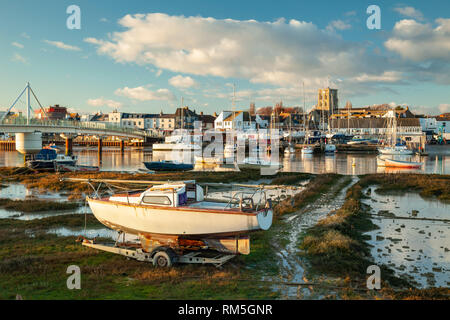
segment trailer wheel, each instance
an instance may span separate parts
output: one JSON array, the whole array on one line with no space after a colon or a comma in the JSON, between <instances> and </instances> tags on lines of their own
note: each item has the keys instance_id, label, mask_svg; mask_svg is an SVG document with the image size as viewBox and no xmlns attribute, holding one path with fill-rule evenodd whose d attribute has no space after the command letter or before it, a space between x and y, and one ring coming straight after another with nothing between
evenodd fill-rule
<instances>
[{"instance_id":1,"label":"trailer wheel","mask_svg":"<svg viewBox=\"0 0 450 320\"><path fill-rule=\"evenodd\" d=\"M160 251L156 253L153 258L153 265L157 267L171 267L172 265L172 260L170 256L167 252L163 251Z\"/></svg>"}]
</instances>

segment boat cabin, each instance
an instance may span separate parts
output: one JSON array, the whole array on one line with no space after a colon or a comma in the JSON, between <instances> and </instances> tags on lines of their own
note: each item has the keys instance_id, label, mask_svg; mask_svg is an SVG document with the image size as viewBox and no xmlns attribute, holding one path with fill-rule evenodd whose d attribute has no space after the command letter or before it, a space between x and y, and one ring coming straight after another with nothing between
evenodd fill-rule
<instances>
[{"instance_id":1,"label":"boat cabin","mask_svg":"<svg viewBox=\"0 0 450 320\"><path fill-rule=\"evenodd\" d=\"M169 184L155 185L148 189L142 192L141 191L122 194L117 194L110 197L109 200L112 201L123 202L131 204L155 206L172 207L182 207L195 202L199 202L204 200L203 188L194 182L185 182L187 183L173 184Z\"/></svg>"}]
</instances>

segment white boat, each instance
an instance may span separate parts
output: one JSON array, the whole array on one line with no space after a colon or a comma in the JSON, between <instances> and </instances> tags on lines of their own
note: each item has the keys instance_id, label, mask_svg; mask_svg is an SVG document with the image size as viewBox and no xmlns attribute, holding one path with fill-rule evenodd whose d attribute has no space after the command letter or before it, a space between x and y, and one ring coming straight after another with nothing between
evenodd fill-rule
<instances>
[{"instance_id":1,"label":"white boat","mask_svg":"<svg viewBox=\"0 0 450 320\"><path fill-rule=\"evenodd\" d=\"M310 146L305 146L307 147L303 147L301 150L301 153L304 154L313 154L314 152L314 148Z\"/></svg>"},{"instance_id":2,"label":"white boat","mask_svg":"<svg viewBox=\"0 0 450 320\"><path fill-rule=\"evenodd\" d=\"M410 169L421 168L423 164L424 163L419 162L405 161L389 159L385 159L385 167L390 167L401 168Z\"/></svg>"},{"instance_id":3,"label":"white boat","mask_svg":"<svg viewBox=\"0 0 450 320\"><path fill-rule=\"evenodd\" d=\"M285 148L284 153L286 155L295 154L295 149L291 146L287 146L289 147Z\"/></svg>"},{"instance_id":4,"label":"white boat","mask_svg":"<svg viewBox=\"0 0 450 320\"><path fill-rule=\"evenodd\" d=\"M377 157L377 166L380 167L385 167L385 159L381 157Z\"/></svg>"},{"instance_id":5,"label":"white boat","mask_svg":"<svg viewBox=\"0 0 450 320\"><path fill-rule=\"evenodd\" d=\"M268 230L272 223L273 213L270 202L254 204L253 198L235 196L227 203L205 201L202 187L193 181L187 181L153 186L144 191L117 194L107 197L94 198L86 197L89 205L95 217L104 225L118 231L138 235L141 239L141 243L155 235L164 236L172 236L198 238L216 238L240 235L259 230Z\"/></svg>"},{"instance_id":6,"label":"white boat","mask_svg":"<svg viewBox=\"0 0 450 320\"><path fill-rule=\"evenodd\" d=\"M257 158L245 158L241 164L237 164L240 169L250 169L269 168L281 168L284 166L278 162Z\"/></svg>"},{"instance_id":7,"label":"white boat","mask_svg":"<svg viewBox=\"0 0 450 320\"><path fill-rule=\"evenodd\" d=\"M397 142L397 124L396 113L393 109L393 115L389 125L391 128L391 130L390 145L380 148L378 148L378 150L381 154L386 155L412 155L413 151L408 149L405 145L398 145Z\"/></svg>"},{"instance_id":8,"label":"white boat","mask_svg":"<svg viewBox=\"0 0 450 320\"><path fill-rule=\"evenodd\" d=\"M337 150L335 145L334 144L330 144L329 143L325 144L324 152L327 153L332 153L334 154Z\"/></svg>"},{"instance_id":9,"label":"white boat","mask_svg":"<svg viewBox=\"0 0 450 320\"><path fill-rule=\"evenodd\" d=\"M392 146L394 147L389 147L379 148L378 150L381 154L386 155L412 155L413 153L413 151L406 148L408 147L405 146Z\"/></svg>"},{"instance_id":10,"label":"white boat","mask_svg":"<svg viewBox=\"0 0 450 320\"><path fill-rule=\"evenodd\" d=\"M152 145L152 151L200 151L202 150L201 146L200 137L192 135L186 132L182 133L175 134L171 136L167 136L164 143L156 143Z\"/></svg>"}]
</instances>

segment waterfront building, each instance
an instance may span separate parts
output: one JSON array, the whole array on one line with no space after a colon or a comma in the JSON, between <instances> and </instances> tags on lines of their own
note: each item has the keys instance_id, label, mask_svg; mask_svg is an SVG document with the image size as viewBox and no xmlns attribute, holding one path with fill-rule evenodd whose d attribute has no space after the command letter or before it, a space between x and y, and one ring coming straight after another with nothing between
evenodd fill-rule
<instances>
[{"instance_id":1,"label":"waterfront building","mask_svg":"<svg viewBox=\"0 0 450 320\"><path fill-rule=\"evenodd\" d=\"M379 118L389 116L392 112L392 106L385 104L356 108L350 107L351 105L350 103L348 108L339 109L334 113L330 115L330 119L337 119L370 118ZM396 107L395 110L398 118L415 118L414 114L410 111L408 106L404 107Z\"/></svg>"},{"instance_id":2,"label":"waterfront building","mask_svg":"<svg viewBox=\"0 0 450 320\"><path fill-rule=\"evenodd\" d=\"M392 130L389 124L390 119L386 116L381 118L366 118L340 119L330 119L330 131L334 134L346 134L365 137L372 139L382 139L390 135ZM420 143L423 136L422 127L419 118L397 118L397 136L408 142L415 142Z\"/></svg>"},{"instance_id":3,"label":"waterfront building","mask_svg":"<svg viewBox=\"0 0 450 320\"><path fill-rule=\"evenodd\" d=\"M217 130L223 130L221 131L230 130L243 131L251 129L266 128L269 126L267 120L261 118L259 115L251 116L248 111L222 111L219 115L214 122L214 128Z\"/></svg>"},{"instance_id":4,"label":"waterfront building","mask_svg":"<svg viewBox=\"0 0 450 320\"><path fill-rule=\"evenodd\" d=\"M35 110L35 116L37 119L48 120L61 120L65 119L68 113L67 114L67 109L66 107L62 107L58 105L54 105L44 109L46 113L44 113L42 109L39 109Z\"/></svg>"}]
</instances>

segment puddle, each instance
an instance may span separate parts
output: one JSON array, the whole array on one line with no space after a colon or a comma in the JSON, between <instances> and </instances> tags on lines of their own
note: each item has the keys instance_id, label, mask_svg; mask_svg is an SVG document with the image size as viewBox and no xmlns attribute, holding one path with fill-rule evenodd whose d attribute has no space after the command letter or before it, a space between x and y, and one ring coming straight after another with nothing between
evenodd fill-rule
<instances>
[{"instance_id":1,"label":"puddle","mask_svg":"<svg viewBox=\"0 0 450 320\"><path fill-rule=\"evenodd\" d=\"M85 210L84 205L76 209L67 210L61 211L47 211L32 213L24 213L17 211L9 211L4 209L0 209L0 219L8 219L29 220L40 219L55 216L67 215L78 214L84 214L85 212L89 214L92 212L88 206Z\"/></svg>"},{"instance_id":2,"label":"puddle","mask_svg":"<svg viewBox=\"0 0 450 320\"><path fill-rule=\"evenodd\" d=\"M225 190L223 189L219 190L215 188L209 188L208 192L205 196L206 198L224 201L229 201L236 193L243 192L250 195L254 193L257 189L253 188L237 187L233 187L232 189L228 188ZM288 197L292 196L304 190L304 186L310 181L308 180L300 183L300 185L284 189L265 189L267 199L271 199L274 201L284 200ZM261 193L255 193L254 198L253 196L254 203L258 203L259 200L264 201L264 196L261 195ZM270 180L260 180L258 181L254 181L247 183L242 183L250 185L252 184L257 185L270 182Z\"/></svg>"},{"instance_id":3,"label":"puddle","mask_svg":"<svg viewBox=\"0 0 450 320\"><path fill-rule=\"evenodd\" d=\"M0 189L0 198L4 198L12 200L18 200L35 199L57 201L66 201L68 196L64 196L57 193L50 192L42 193L36 190L27 189L25 185L21 184L10 184L6 187Z\"/></svg>"},{"instance_id":4,"label":"puddle","mask_svg":"<svg viewBox=\"0 0 450 320\"><path fill-rule=\"evenodd\" d=\"M55 234L58 236L66 237L69 236L83 236L89 239L98 238L108 238L112 240L116 241L118 236L118 232L107 228L89 229L83 230L85 229L71 229L63 227L51 229L46 232L50 234ZM135 235L131 234L125 234L125 241L130 242L139 242L139 238ZM120 239L122 240L122 236Z\"/></svg>"},{"instance_id":5,"label":"puddle","mask_svg":"<svg viewBox=\"0 0 450 320\"><path fill-rule=\"evenodd\" d=\"M409 219L398 219L390 217L373 217L372 222L381 228L365 234L372 236L369 242L373 247L371 251L376 263L385 264L395 271L397 276L402 276L411 280L420 288L439 287L450 287L450 221L433 221L416 219L439 219L450 220L450 205L434 200L425 200L415 193L407 193L403 195L379 195L373 192L370 199L366 199L362 202L371 206L371 214L378 214L382 209L397 216ZM413 216L412 210L417 210Z\"/></svg>"}]
</instances>

